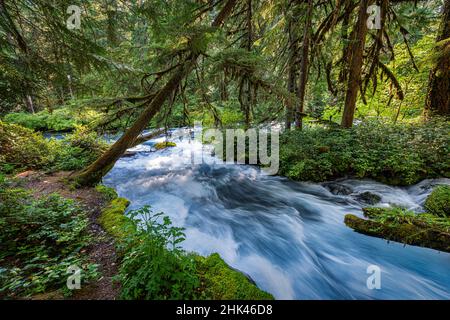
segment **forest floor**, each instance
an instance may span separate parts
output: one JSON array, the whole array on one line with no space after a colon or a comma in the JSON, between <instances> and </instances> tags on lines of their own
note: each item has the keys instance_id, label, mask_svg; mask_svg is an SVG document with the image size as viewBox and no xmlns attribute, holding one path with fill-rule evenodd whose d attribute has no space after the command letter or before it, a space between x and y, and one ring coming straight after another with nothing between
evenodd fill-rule
<instances>
[{"instance_id":1,"label":"forest floor","mask_svg":"<svg viewBox=\"0 0 450 320\"><path fill-rule=\"evenodd\" d=\"M113 277L118 273L118 260L115 248L114 239L109 235L105 231L97 221L102 209L108 204L102 194L95 190L95 188L72 188L64 181L70 174L70 172L58 172L49 174L33 171L27 171L15 176L22 180L23 187L30 190L35 198L37 198L54 193L58 193L63 197L72 199L78 202L87 213L89 220L88 232L92 239L90 245L86 248L86 252L89 262L98 265L98 269L100 273L100 277L97 281L93 281L80 289L75 291L68 299L79 300L114 300L119 296L120 286L113 281ZM65 299L61 293L54 292L34 296L33 299Z\"/></svg>"}]
</instances>

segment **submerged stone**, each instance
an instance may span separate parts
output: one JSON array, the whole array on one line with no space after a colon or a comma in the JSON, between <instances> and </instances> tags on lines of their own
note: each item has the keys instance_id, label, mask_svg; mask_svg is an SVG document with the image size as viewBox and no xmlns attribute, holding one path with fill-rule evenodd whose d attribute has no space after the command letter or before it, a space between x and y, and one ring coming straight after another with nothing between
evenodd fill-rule
<instances>
[{"instance_id":1,"label":"submerged stone","mask_svg":"<svg viewBox=\"0 0 450 320\"><path fill-rule=\"evenodd\" d=\"M332 193L336 195L348 195L352 193L353 191L351 188L345 185L339 183L331 182L329 183L325 183L323 186L329 190Z\"/></svg>"},{"instance_id":2,"label":"submerged stone","mask_svg":"<svg viewBox=\"0 0 450 320\"><path fill-rule=\"evenodd\" d=\"M380 202L382 197L374 193L367 191L361 193L356 195L355 198L359 201L363 202L370 205L374 205Z\"/></svg>"}]
</instances>

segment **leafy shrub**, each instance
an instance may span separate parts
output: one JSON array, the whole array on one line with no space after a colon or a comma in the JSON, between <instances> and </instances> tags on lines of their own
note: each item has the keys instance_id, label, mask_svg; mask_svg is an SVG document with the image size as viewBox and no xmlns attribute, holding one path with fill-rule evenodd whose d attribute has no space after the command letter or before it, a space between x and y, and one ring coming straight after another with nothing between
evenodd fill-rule
<instances>
[{"instance_id":1,"label":"leafy shrub","mask_svg":"<svg viewBox=\"0 0 450 320\"><path fill-rule=\"evenodd\" d=\"M449 134L449 123L441 120L430 123L410 125L406 124L393 125L376 122L366 122L349 129L326 129L318 127L301 131L293 131L285 133L280 137L280 173L296 180L322 181L350 175L362 178L371 178L394 185L408 185L427 177L450 177L450 164L448 158Z\"/></svg>"},{"instance_id":2,"label":"leafy shrub","mask_svg":"<svg viewBox=\"0 0 450 320\"><path fill-rule=\"evenodd\" d=\"M81 169L87 166L98 158L107 149L108 145L105 141L99 138L95 132L89 131L88 127L81 126L77 126L75 130L72 134L68 135L62 140L51 140L50 144L53 146L52 150L55 154L55 160L50 166L52 170L63 170L68 171Z\"/></svg>"},{"instance_id":3,"label":"leafy shrub","mask_svg":"<svg viewBox=\"0 0 450 320\"><path fill-rule=\"evenodd\" d=\"M138 210L130 212L132 228L136 230L124 238L121 247L124 253L122 264L119 273L119 279L122 285L121 298L126 299L191 299L195 297L195 289L199 287L199 280L196 274L195 264L193 256L187 254L179 247L179 243L185 239L181 228L172 227L169 217L162 217L162 213L153 214L147 205ZM140 220L136 219L139 215Z\"/></svg>"},{"instance_id":4,"label":"leafy shrub","mask_svg":"<svg viewBox=\"0 0 450 320\"><path fill-rule=\"evenodd\" d=\"M34 114L28 113L11 113L6 115L4 119L7 122L17 124L27 128L39 131L68 131L74 129L77 124L77 122L69 111L65 109L57 109L51 113L46 110Z\"/></svg>"},{"instance_id":5,"label":"leafy shrub","mask_svg":"<svg viewBox=\"0 0 450 320\"><path fill-rule=\"evenodd\" d=\"M0 121L0 166L4 172L8 173L12 172L15 168L26 169L34 169L43 167L53 160L51 153L53 153L48 143L41 134L33 132L32 130L16 125L7 123ZM8 170L3 170L6 166Z\"/></svg>"},{"instance_id":6,"label":"leafy shrub","mask_svg":"<svg viewBox=\"0 0 450 320\"><path fill-rule=\"evenodd\" d=\"M425 209L430 213L437 216L444 217L450 217L450 186L446 185L440 185L442 186L437 186L427 198L425 202Z\"/></svg>"},{"instance_id":7,"label":"leafy shrub","mask_svg":"<svg viewBox=\"0 0 450 320\"><path fill-rule=\"evenodd\" d=\"M92 162L106 150L108 146L106 142L98 137L95 132L88 131L87 127L77 126L74 132L68 135L62 140L51 139L47 141L41 134L20 126L19 125L9 124L0 121L0 171L7 173L11 173L15 171L29 169L42 169L50 171L67 170L77 170L83 168Z\"/></svg>"},{"instance_id":8,"label":"leafy shrub","mask_svg":"<svg viewBox=\"0 0 450 320\"><path fill-rule=\"evenodd\" d=\"M10 113L4 116L4 121L6 122L19 125L31 129L38 131L70 131L75 130L77 126L90 124L99 118L99 113L94 110L84 108L80 108L76 100L72 106L66 106L56 109L51 112L44 110L33 114L21 112L19 113Z\"/></svg>"},{"instance_id":9,"label":"leafy shrub","mask_svg":"<svg viewBox=\"0 0 450 320\"><path fill-rule=\"evenodd\" d=\"M2 231L0 235L0 296L15 297L28 296L50 290L59 289L66 290L67 270L69 266L75 265L83 269L82 280L85 281L97 277L96 265L87 263L80 251L87 246L89 239L86 232L88 219L78 205L72 200L65 199L55 194L35 200L26 190L7 187L4 182L0 187L0 227Z\"/></svg>"}]
</instances>

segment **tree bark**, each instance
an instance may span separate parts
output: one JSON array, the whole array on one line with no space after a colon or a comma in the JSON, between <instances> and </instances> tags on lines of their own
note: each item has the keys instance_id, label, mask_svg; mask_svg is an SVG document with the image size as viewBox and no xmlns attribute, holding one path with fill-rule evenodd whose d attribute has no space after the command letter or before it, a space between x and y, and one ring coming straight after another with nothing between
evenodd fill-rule
<instances>
[{"instance_id":1,"label":"tree bark","mask_svg":"<svg viewBox=\"0 0 450 320\"><path fill-rule=\"evenodd\" d=\"M308 0L308 5L306 18L304 30L303 35L302 52L302 56L300 68L299 82L298 97L299 98L297 111L296 114L296 120L295 124L297 129L302 129L302 122L304 111L304 104L306 88L308 76L309 66L309 49L310 51L311 24L313 5L313 0Z\"/></svg>"},{"instance_id":2,"label":"tree bark","mask_svg":"<svg viewBox=\"0 0 450 320\"><path fill-rule=\"evenodd\" d=\"M200 53L191 53L188 59L174 71L173 75L164 86L155 96L130 128L101 156L93 163L73 178L77 185L84 186L89 185L93 185L101 181L102 177L113 167L115 163L128 148L133 144L140 134L146 127L150 121L162 107L164 103L173 93L177 89L181 82L192 70ZM237 1L238 0L228 0L213 22L211 27L219 27L231 13Z\"/></svg>"},{"instance_id":3,"label":"tree bark","mask_svg":"<svg viewBox=\"0 0 450 320\"><path fill-rule=\"evenodd\" d=\"M285 13L285 18L288 22L286 28L286 33L288 33L288 64L287 68L288 68L287 90L293 95L295 95L297 91L297 75L298 53L298 41L299 41L297 28L298 20L298 11L295 3L291 3L291 5ZM286 103L285 112L285 130L289 131L292 127L292 123L294 120L294 108L290 103Z\"/></svg>"},{"instance_id":4,"label":"tree bark","mask_svg":"<svg viewBox=\"0 0 450 320\"><path fill-rule=\"evenodd\" d=\"M449 108L450 94L450 39L449 41L450 33L450 0L445 0L443 10L441 23L439 33L437 39L438 43L448 39L445 43L438 44L437 48L439 56L438 56L436 64L430 72L428 90L425 105L425 116L428 118L434 115L449 116L450 112Z\"/></svg>"},{"instance_id":5,"label":"tree bark","mask_svg":"<svg viewBox=\"0 0 450 320\"><path fill-rule=\"evenodd\" d=\"M358 92L360 87L364 48L367 31L367 23L368 15L367 10L370 0L361 0L359 7L358 17L351 41L350 53L351 57L350 57L347 87L343 114L341 123L341 127L348 128L352 127L353 123L356 103Z\"/></svg>"}]
</instances>

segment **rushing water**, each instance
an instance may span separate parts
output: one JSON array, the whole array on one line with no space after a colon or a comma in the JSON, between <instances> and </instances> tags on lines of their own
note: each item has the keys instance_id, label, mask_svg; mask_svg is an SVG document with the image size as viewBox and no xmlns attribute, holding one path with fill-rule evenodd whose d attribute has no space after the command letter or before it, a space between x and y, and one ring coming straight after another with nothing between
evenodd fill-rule
<instances>
[{"instance_id":1,"label":"rushing water","mask_svg":"<svg viewBox=\"0 0 450 320\"><path fill-rule=\"evenodd\" d=\"M450 254L424 248L408 246L356 233L343 223L345 214L350 213L361 215L361 207L368 206L358 198L358 194L368 190L381 196L380 206L399 205L418 211L422 210L422 206L433 185L439 183L450 184L450 179L428 180L407 188L392 187L369 180L344 180L337 183L351 189L351 195L336 195L320 184L292 182L285 178L265 175L256 167L244 165L207 164L186 165L186 149L197 155L203 153L204 159L211 158L210 152L205 152L198 141L184 137L175 139L177 147L149 153L153 144L165 138L154 139L134 149L139 152L132 157L122 158L105 178L104 183L117 189L119 195L128 198L131 202L130 210L146 204L150 204L155 212L163 211L170 216L175 225L186 228L185 249L205 255L218 251L228 264L246 273L263 289L271 293L278 299L450 299ZM378 265L381 270L381 289L369 290L366 283L368 277L367 270L368 265Z\"/></svg>"}]
</instances>

